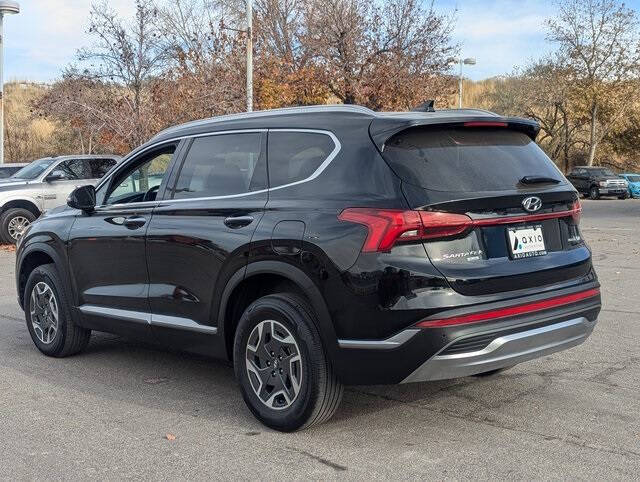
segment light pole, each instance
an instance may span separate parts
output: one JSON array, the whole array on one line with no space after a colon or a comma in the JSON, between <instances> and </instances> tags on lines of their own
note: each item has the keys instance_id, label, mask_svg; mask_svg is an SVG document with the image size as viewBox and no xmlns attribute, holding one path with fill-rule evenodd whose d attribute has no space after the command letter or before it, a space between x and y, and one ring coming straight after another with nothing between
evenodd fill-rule
<instances>
[{"instance_id":1,"label":"light pole","mask_svg":"<svg viewBox=\"0 0 640 482\"><path fill-rule=\"evenodd\" d=\"M251 112L253 109L253 68L252 45L252 0L247 0L246 3L247 38L246 53L246 68L247 72L246 79L246 104L247 112Z\"/></svg>"},{"instance_id":2,"label":"light pole","mask_svg":"<svg viewBox=\"0 0 640 482\"><path fill-rule=\"evenodd\" d=\"M3 97L4 83L4 75L3 70L4 58L3 49L4 43L3 24L4 16L8 14L16 14L20 12L19 2L7 0L0 0L0 164L4 164L4 101Z\"/></svg>"},{"instance_id":3,"label":"light pole","mask_svg":"<svg viewBox=\"0 0 640 482\"><path fill-rule=\"evenodd\" d=\"M459 75L459 108L461 109L463 106L463 65L476 65L476 58L466 58L464 59L460 58L459 61L460 70Z\"/></svg>"}]
</instances>

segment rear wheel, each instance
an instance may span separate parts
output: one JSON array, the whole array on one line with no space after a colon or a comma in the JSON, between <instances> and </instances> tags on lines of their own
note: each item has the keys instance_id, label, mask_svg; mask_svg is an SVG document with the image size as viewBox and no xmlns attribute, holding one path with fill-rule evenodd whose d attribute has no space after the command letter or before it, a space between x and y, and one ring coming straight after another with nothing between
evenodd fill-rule
<instances>
[{"instance_id":1,"label":"rear wheel","mask_svg":"<svg viewBox=\"0 0 640 482\"><path fill-rule=\"evenodd\" d=\"M22 208L11 208L4 213L0 219L0 234L4 242L15 244L23 234L26 229L37 217L29 210Z\"/></svg>"},{"instance_id":2,"label":"rear wheel","mask_svg":"<svg viewBox=\"0 0 640 482\"><path fill-rule=\"evenodd\" d=\"M334 414L342 398L343 387L336 376L322 346L314 312L305 300L291 292L262 297L250 305L240 319L234 341L234 368L245 402L256 418L269 427L282 431L293 431L326 421Z\"/></svg>"},{"instance_id":3,"label":"rear wheel","mask_svg":"<svg viewBox=\"0 0 640 482\"><path fill-rule=\"evenodd\" d=\"M597 186L593 186L590 188L589 195L590 199L595 200L599 199L600 195L599 190Z\"/></svg>"},{"instance_id":4,"label":"rear wheel","mask_svg":"<svg viewBox=\"0 0 640 482\"><path fill-rule=\"evenodd\" d=\"M88 344L91 332L75 325L71 317L69 304L66 299L55 265L50 264L36 267L28 278L25 290L24 307L27 326L32 339L37 348L45 355L56 357L65 357L82 351Z\"/></svg>"},{"instance_id":5,"label":"rear wheel","mask_svg":"<svg viewBox=\"0 0 640 482\"><path fill-rule=\"evenodd\" d=\"M625 200L630 196L627 194L625 194L618 197L621 200Z\"/></svg>"}]
</instances>

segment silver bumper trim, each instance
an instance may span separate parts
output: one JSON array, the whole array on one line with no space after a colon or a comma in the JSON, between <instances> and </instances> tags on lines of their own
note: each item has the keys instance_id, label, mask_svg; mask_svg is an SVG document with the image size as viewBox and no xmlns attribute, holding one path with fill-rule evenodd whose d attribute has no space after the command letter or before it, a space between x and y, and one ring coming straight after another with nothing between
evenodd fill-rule
<instances>
[{"instance_id":1,"label":"silver bumper trim","mask_svg":"<svg viewBox=\"0 0 640 482\"><path fill-rule=\"evenodd\" d=\"M420 331L419 329L406 329L389 338L382 340L363 340L343 339L339 339L338 342L340 348L355 348L387 350L396 348L408 341Z\"/></svg>"},{"instance_id":2,"label":"silver bumper trim","mask_svg":"<svg viewBox=\"0 0 640 482\"><path fill-rule=\"evenodd\" d=\"M579 317L558 323L499 337L494 340L484 349L472 352L444 355L435 355L425 362L406 378L402 383L455 378L472 375L510 366L572 347L581 344L591 333L595 324L583 317ZM446 350L445 346L439 353Z\"/></svg>"}]
</instances>

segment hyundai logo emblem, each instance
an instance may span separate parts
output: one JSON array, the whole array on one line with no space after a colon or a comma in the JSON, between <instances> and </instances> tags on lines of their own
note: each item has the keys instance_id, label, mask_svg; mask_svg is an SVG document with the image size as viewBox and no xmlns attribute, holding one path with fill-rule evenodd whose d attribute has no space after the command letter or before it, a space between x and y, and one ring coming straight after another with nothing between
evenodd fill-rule
<instances>
[{"instance_id":1,"label":"hyundai logo emblem","mask_svg":"<svg viewBox=\"0 0 640 482\"><path fill-rule=\"evenodd\" d=\"M542 201L539 197L533 196L525 198L522 202L522 205L526 211L530 212L534 212L539 210L542 206Z\"/></svg>"}]
</instances>

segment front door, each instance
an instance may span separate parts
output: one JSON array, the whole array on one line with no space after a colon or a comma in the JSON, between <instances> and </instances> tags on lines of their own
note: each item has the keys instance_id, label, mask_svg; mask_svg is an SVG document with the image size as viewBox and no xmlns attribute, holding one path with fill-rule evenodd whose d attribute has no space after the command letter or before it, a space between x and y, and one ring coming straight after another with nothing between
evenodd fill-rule
<instances>
[{"instance_id":1,"label":"front door","mask_svg":"<svg viewBox=\"0 0 640 482\"><path fill-rule=\"evenodd\" d=\"M74 305L80 310L87 325L95 329L132 334L149 332L150 313L148 299L148 271L146 258L145 237L158 192L164 187L176 148L176 144L169 144L145 153L126 163L97 191L97 206L94 212L79 214L70 233L69 258L76 297Z\"/></svg>"},{"instance_id":2,"label":"front door","mask_svg":"<svg viewBox=\"0 0 640 482\"><path fill-rule=\"evenodd\" d=\"M148 232L147 247L150 282L149 297L153 321L153 330L160 338L196 351L215 350L216 339L203 335L215 335L217 330L217 308L214 304L214 293L223 290L229 278L246 265L249 245L267 200L266 153L266 134L259 132L244 132L194 138L188 146L174 186L167 188L165 197L154 211Z\"/></svg>"}]
</instances>

